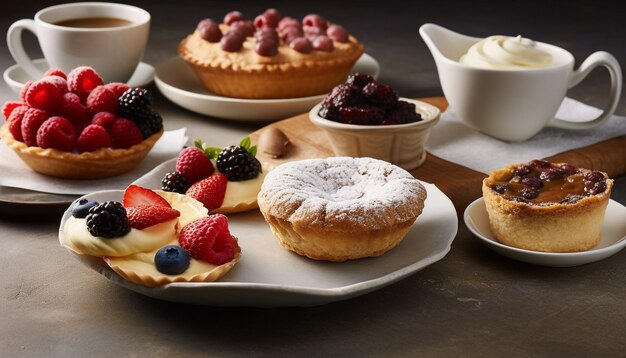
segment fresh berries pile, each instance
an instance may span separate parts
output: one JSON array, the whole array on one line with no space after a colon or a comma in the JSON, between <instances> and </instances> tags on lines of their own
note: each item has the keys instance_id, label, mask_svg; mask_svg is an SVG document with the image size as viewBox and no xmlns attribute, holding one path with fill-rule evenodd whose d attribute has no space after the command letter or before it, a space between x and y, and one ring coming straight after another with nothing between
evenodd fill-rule
<instances>
[{"instance_id":1,"label":"fresh berries pile","mask_svg":"<svg viewBox=\"0 0 626 358\"><path fill-rule=\"evenodd\" d=\"M67 152L92 152L102 148L127 149L160 131L163 127L161 116L152 109L152 96L147 90L140 88L131 88L123 83L113 83L105 84L99 74L90 67L83 66L76 68L66 75L62 70L51 69L39 80L25 84L20 93L21 102L10 101L5 103L2 109L9 131L16 140L23 142L28 146L56 149Z\"/></svg>"},{"instance_id":2,"label":"fresh berries pile","mask_svg":"<svg viewBox=\"0 0 626 358\"><path fill-rule=\"evenodd\" d=\"M187 147L180 152L177 160L175 172L167 173L162 180L162 190L175 192L184 193L203 203L209 211L219 208L223 202L228 181L240 181L254 179L262 172L262 167L256 156L257 146L252 146L250 138L246 136L238 146L231 146L223 148L207 147L201 140L196 140L193 147ZM216 161L217 171L213 164L212 159Z\"/></svg>"},{"instance_id":3,"label":"fresh berries pile","mask_svg":"<svg viewBox=\"0 0 626 358\"><path fill-rule=\"evenodd\" d=\"M235 255L236 240L231 234L228 227L228 221L227 217L221 214L214 214L196 220L184 226L180 233L179 242L182 248L193 258L207 262L216 265L221 265L226 263L232 261Z\"/></svg>"},{"instance_id":4,"label":"fresh berries pile","mask_svg":"<svg viewBox=\"0 0 626 358\"><path fill-rule=\"evenodd\" d=\"M361 125L389 125L413 123L422 120L421 115L416 112L415 104L400 100L394 90L389 86L379 83L372 77L365 74L356 73L349 76L346 82L337 86L326 96L318 113L320 117L341 123Z\"/></svg>"}]
</instances>

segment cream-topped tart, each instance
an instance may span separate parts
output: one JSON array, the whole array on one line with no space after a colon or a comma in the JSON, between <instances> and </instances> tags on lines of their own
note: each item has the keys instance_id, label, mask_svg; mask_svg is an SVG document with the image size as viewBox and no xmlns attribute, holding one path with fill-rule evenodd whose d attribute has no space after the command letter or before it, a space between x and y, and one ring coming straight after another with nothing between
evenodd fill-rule
<instances>
[{"instance_id":1,"label":"cream-topped tart","mask_svg":"<svg viewBox=\"0 0 626 358\"><path fill-rule=\"evenodd\" d=\"M123 203L112 201L101 203L85 199L78 200L72 207L72 215L63 225L61 244L77 254L101 257L116 272L129 281L148 286L155 286L173 282L215 281L229 271L239 260L241 252L235 237L230 234L226 217L220 214L210 215L203 204L188 196L172 192L154 191L131 184L125 192Z\"/></svg>"}]
</instances>

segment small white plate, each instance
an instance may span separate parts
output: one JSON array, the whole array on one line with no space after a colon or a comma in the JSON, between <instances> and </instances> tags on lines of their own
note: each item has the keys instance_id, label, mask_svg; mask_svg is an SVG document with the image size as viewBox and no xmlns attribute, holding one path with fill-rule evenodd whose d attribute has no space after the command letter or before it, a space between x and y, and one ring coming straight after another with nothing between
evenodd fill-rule
<instances>
[{"instance_id":1,"label":"small white plate","mask_svg":"<svg viewBox=\"0 0 626 358\"><path fill-rule=\"evenodd\" d=\"M137 285L118 276L101 258L74 254L82 263L103 275L116 284L144 295L168 301L217 306L246 306L257 307L314 306L355 297L382 288L406 277L440 260L449 252L451 244L457 232L458 221L453 204L435 185L424 183L428 194L424 210L400 245L379 257L336 263L312 260L293 253L281 247L273 237L269 227L258 210L228 216L230 230L239 240L242 251L242 257L239 263L219 281L202 283L175 283L153 288ZM122 200L123 192L118 190L93 193L85 196L100 202L108 200ZM161 175L176 163L170 161L158 167L142 181L160 183ZM67 210L61 221L58 239L63 240L63 225L71 214Z\"/></svg>"},{"instance_id":2,"label":"small white plate","mask_svg":"<svg viewBox=\"0 0 626 358\"><path fill-rule=\"evenodd\" d=\"M626 246L626 208L614 200L610 200L606 212L601 234L601 240L595 248L584 252L566 253L550 253L521 249L502 244L496 241L490 229L487 213L483 197L469 204L464 213L464 220L468 228L487 246L498 253L513 259L533 264L555 267L568 267L581 265L598 261L608 257L618 252Z\"/></svg>"},{"instance_id":3,"label":"small white plate","mask_svg":"<svg viewBox=\"0 0 626 358\"><path fill-rule=\"evenodd\" d=\"M259 122L269 122L308 112L312 107L323 99L325 95L284 99L245 99L225 97L214 94L205 89L192 70L180 57L176 56L157 66L155 78L155 83L164 96L176 104L184 108L197 113L209 116L236 121ZM379 73L379 64L374 58L367 54L363 54L355 64L352 71L368 74L377 79Z\"/></svg>"},{"instance_id":4,"label":"small white plate","mask_svg":"<svg viewBox=\"0 0 626 358\"><path fill-rule=\"evenodd\" d=\"M3 78L12 91L18 94L23 86L26 82L35 80L22 69L19 65L15 64L4 71ZM136 70L127 83L130 87L144 87L154 80L155 67L141 61ZM44 73L49 67L44 58L32 60L34 65Z\"/></svg>"}]
</instances>

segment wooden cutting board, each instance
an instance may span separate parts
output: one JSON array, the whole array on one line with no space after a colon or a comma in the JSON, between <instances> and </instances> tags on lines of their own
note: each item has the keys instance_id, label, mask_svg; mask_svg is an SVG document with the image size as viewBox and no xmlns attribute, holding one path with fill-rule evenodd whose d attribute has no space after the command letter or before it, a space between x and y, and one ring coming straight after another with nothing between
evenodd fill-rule
<instances>
[{"instance_id":1,"label":"wooden cutting board","mask_svg":"<svg viewBox=\"0 0 626 358\"><path fill-rule=\"evenodd\" d=\"M467 205L481 196L481 181L487 175L428 154L425 163L410 172L418 179L435 184L453 201L458 213L462 213ZM278 164L289 161L313 158L325 158L334 155L323 131L311 123L308 117L308 112L294 117L273 123L251 134L252 143L257 143L259 135L268 128L275 127L283 131L288 137L290 141L289 151L283 158L273 159L262 153L257 154L260 160ZM555 162L567 162L577 166L605 171L612 177L626 174L626 136L621 136L578 149L562 153L545 159ZM443 112L448 105L444 97L419 98L420 100L436 105Z\"/></svg>"}]
</instances>

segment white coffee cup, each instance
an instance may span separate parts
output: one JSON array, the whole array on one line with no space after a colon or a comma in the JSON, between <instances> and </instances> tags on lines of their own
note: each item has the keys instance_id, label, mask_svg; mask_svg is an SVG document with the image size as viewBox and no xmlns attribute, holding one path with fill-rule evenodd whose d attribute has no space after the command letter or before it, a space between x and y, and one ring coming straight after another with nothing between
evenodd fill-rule
<instances>
[{"instance_id":1,"label":"white coffee cup","mask_svg":"<svg viewBox=\"0 0 626 358\"><path fill-rule=\"evenodd\" d=\"M471 46L482 39L462 35L434 24L423 24L420 29L420 33L435 59L442 88L451 110L458 114L462 120L470 126L484 133L506 141L521 141L529 139L546 126L576 130L593 128L605 122L614 113L620 97L622 85L622 73L619 63L610 53L602 51L593 53L574 71L574 56L564 49L540 42L536 43L538 47L552 55L552 62L549 66L524 70L508 70L481 68L459 62L460 57L465 54ZM597 118L584 122L573 122L555 118L556 113L564 98L568 89L578 84L597 66L604 66L609 70L611 81L611 89L608 102L603 112Z\"/></svg>"},{"instance_id":2,"label":"white coffee cup","mask_svg":"<svg viewBox=\"0 0 626 358\"><path fill-rule=\"evenodd\" d=\"M35 14L34 20L28 19L19 20L12 24L7 34L7 41L10 52L19 66L34 79L40 78L43 73L36 67L24 48L21 35L23 30L28 30L34 33L37 37L44 56L50 68L59 68L67 73L74 68L81 66L89 66L95 69L106 82L125 82L131 77L141 60L147 43L150 21L150 13L140 8L124 4L85 2L83 3L71 3L52 6L41 10ZM99 18L106 23L99 25L104 27L87 27L65 26L67 20L92 19L92 26L96 24L94 18ZM104 21L103 18L122 20L116 23Z\"/></svg>"}]
</instances>

